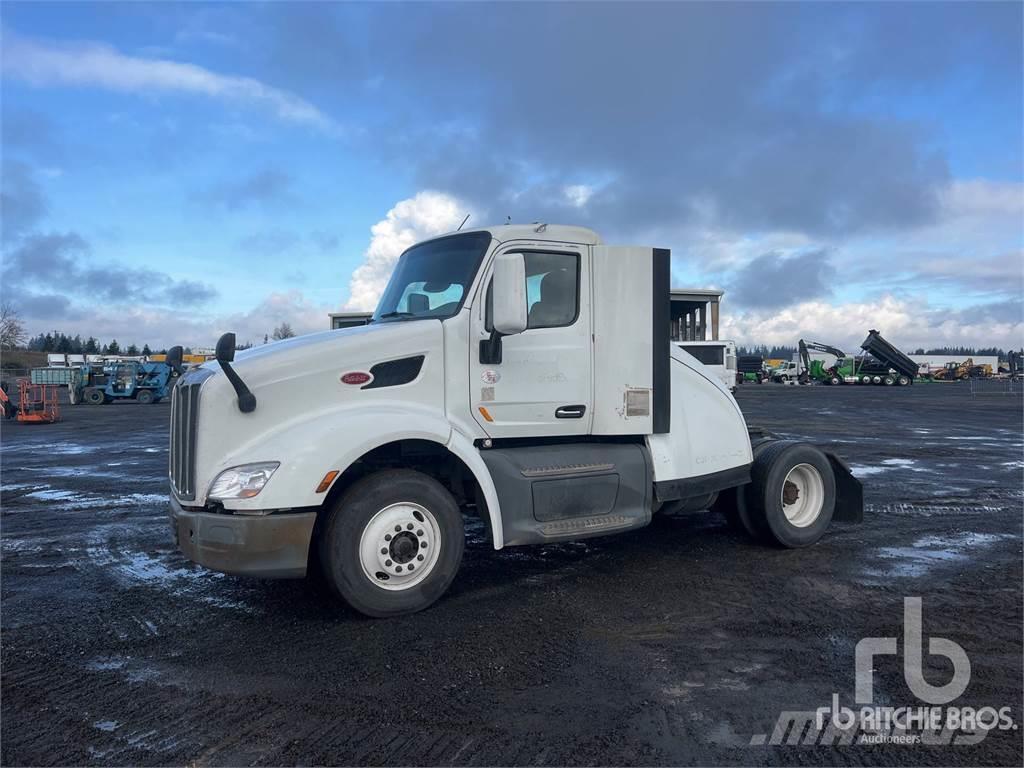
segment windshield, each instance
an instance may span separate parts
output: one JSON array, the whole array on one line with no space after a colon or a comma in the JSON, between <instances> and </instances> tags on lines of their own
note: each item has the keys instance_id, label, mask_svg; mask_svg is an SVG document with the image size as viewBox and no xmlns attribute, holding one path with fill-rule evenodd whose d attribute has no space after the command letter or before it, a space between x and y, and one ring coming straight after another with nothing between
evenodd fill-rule
<instances>
[{"instance_id":1,"label":"windshield","mask_svg":"<svg viewBox=\"0 0 1024 768\"><path fill-rule=\"evenodd\" d=\"M427 318L446 318L458 313L491 239L488 232L471 232L433 240L413 247L402 254L373 316L373 322Z\"/></svg>"}]
</instances>

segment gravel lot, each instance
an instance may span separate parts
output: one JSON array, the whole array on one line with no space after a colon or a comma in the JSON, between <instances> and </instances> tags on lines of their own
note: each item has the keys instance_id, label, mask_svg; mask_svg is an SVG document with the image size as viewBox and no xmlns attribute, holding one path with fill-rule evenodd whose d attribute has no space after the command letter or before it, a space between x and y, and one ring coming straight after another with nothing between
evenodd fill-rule
<instances>
[{"instance_id":1,"label":"gravel lot","mask_svg":"<svg viewBox=\"0 0 1024 768\"><path fill-rule=\"evenodd\" d=\"M2 764L429 764L433 765L654 764L1022 764L1021 730L994 732L978 745L750 746L752 735L770 734L781 711L826 707L833 692L852 702L855 644L863 637L901 635L903 597L923 597L925 636L948 637L970 655L973 676L959 706L1012 706L1014 721L1022 720L1022 398L997 384L978 395L966 383L902 388L745 386L737 396L750 422L777 432L836 445L865 483L866 519L861 526L835 526L822 543L810 550L782 551L746 541L711 514L660 519L643 531L584 543L494 552L471 526L462 569L447 597L423 614L390 621L363 620L332 601L316 583L243 580L194 568L172 549L166 514L167 404L66 407L60 425L2 424ZM876 660L876 702L916 705L894 656ZM936 685L947 681L950 669L933 656L925 671Z\"/></svg>"}]
</instances>

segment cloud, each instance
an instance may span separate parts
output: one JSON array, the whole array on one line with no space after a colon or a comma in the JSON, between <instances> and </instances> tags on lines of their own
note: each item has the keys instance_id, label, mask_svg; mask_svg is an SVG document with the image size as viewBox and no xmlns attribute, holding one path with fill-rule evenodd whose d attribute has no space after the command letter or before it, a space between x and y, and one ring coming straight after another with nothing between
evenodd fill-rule
<instances>
[{"instance_id":1,"label":"cloud","mask_svg":"<svg viewBox=\"0 0 1024 768\"><path fill-rule=\"evenodd\" d=\"M13 160L5 160L0 168L0 208L3 242L15 239L36 225L49 210L45 197L30 168L24 163Z\"/></svg>"},{"instance_id":2,"label":"cloud","mask_svg":"<svg viewBox=\"0 0 1024 768\"><path fill-rule=\"evenodd\" d=\"M42 162L48 163L61 162L64 154L56 139L54 126L46 116L37 112L24 110L12 110L5 106L3 112L3 118L0 122L0 132L5 156L13 150Z\"/></svg>"},{"instance_id":3,"label":"cloud","mask_svg":"<svg viewBox=\"0 0 1024 768\"><path fill-rule=\"evenodd\" d=\"M109 305L151 304L157 306L196 306L212 300L218 294L212 286L193 280L177 280L164 273L149 269L136 269L118 265L97 263L93 257L88 243L76 232L27 235L5 252L5 293L16 304L26 299L38 304L39 292L50 292L56 279L65 292L104 310Z\"/></svg>"},{"instance_id":4,"label":"cloud","mask_svg":"<svg viewBox=\"0 0 1024 768\"><path fill-rule=\"evenodd\" d=\"M5 76L19 79L35 86L87 86L147 96L162 92L176 92L200 95L230 103L248 105L268 111L281 120L332 132L338 129L335 123L314 106L299 96L248 77L220 74L193 64L155 58L143 58L124 54L107 45L91 42L62 43L37 41L22 37L5 28L3 38L2 70Z\"/></svg>"},{"instance_id":5,"label":"cloud","mask_svg":"<svg viewBox=\"0 0 1024 768\"><path fill-rule=\"evenodd\" d=\"M776 252L764 254L754 259L735 273L730 284L730 295L741 307L775 307L813 298L821 298L831 294L835 270L830 262L828 253L823 250L815 250L785 257Z\"/></svg>"},{"instance_id":6,"label":"cloud","mask_svg":"<svg viewBox=\"0 0 1024 768\"><path fill-rule=\"evenodd\" d=\"M220 184L207 191L206 198L231 210L237 210L253 204L267 205L273 203L279 204L291 202L293 198L292 190L293 180L290 174L280 170L270 168L254 172L236 180Z\"/></svg>"},{"instance_id":7,"label":"cloud","mask_svg":"<svg viewBox=\"0 0 1024 768\"><path fill-rule=\"evenodd\" d=\"M930 306L924 296L899 297L884 295L874 300L841 303L837 302L806 301L771 310L762 310L739 313L723 313L721 336L742 344L795 345L800 338L828 343L850 352L858 350L869 329L878 329L886 339L905 351L922 347L951 346L997 346L1005 349L1019 347L1024 336L1024 312L1020 300L980 305L953 312Z\"/></svg>"},{"instance_id":8,"label":"cloud","mask_svg":"<svg viewBox=\"0 0 1024 768\"><path fill-rule=\"evenodd\" d=\"M682 3L618 4L592 5L583 15L571 4L483 6L380 7L367 16L331 6L281 14L280 44L267 47L273 63L311 83L326 79L347 90L375 75L390 84L374 101L384 116L368 135L403 171L412 168L417 185L478 201L520 220L565 220L592 225L615 237L695 217L696 203L705 203L716 228L746 232L783 231L835 238L868 233L905 231L940 219L941 193L951 178L940 121L911 108L897 108L908 91L925 100L958 74L953 68L1019 60L1020 43L1002 31L1020 21L1018 8L974 14L968 8L869 6L834 12L796 5ZM1019 104L1019 86L1008 68L985 81L1008 104ZM596 178L607 179L580 207L579 196L537 193ZM493 39L530 39L530 57L493 56ZM891 39L890 29L902 31L897 54L875 41ZM933 44L952 28L960 32L944 51ZM452 83L459 83L459 99L452 101ZM311 34L321 45L301 45Z\"/></svg>"},{"instance_id":9,"label":"cloud","mask_svg":"<svg viewBox=\"0 0 1024 768\"><path fill-rule=\"evenodd\" d=\"M364 261L353 273L350 281L349 297L344 309L355 311L371 311L375 308L401 252L420 240L455 230L472 209L469 205L450 195L428 190L417 193L414 197L400 201L389 211L384 219L373 225L371 242L364 254Z\"/></svg>"},{"instance_id":10,"label":"cloud","mask_svg":"<svg viewBox=\"0 0 1024 768\"><path fill-rule=\"evenodd\" d=\"M261 344L265 335L272 335L273 328L282 322L289 322L297 334L328 330L328 306L314 303L297 290L270 293L248 310L234 313L183 312L179 309L140 303L118 307L117 311L99 312L71 301L66 296L51 294L34 296L18 303L30 335L56 329L73 334L92 335L104 341L115 338L122 344L148 344L156 350L179 344L193 348L213 348L220 335L227 331L235 332L240 343Z\"/></svg>"}]
</instances>

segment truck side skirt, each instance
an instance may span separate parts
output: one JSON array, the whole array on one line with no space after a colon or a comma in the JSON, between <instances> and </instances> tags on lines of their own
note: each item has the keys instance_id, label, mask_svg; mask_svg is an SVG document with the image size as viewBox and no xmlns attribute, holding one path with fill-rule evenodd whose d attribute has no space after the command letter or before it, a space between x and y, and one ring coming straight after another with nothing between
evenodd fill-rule
<instances>
[{"instance_id":1,"label":"truck side skirt","mask_svg":"<svg viewBox=\"0 0 1024 768\"><path fill-rule=\"evenodd\" d=\"M652 511L652 473L648 451L638 443L585 443L538 445L489 449L481 452L499 496L505 545L521 545L578 539L614 533L645 526L650 522Z\"/></svg>"}]
</instances>

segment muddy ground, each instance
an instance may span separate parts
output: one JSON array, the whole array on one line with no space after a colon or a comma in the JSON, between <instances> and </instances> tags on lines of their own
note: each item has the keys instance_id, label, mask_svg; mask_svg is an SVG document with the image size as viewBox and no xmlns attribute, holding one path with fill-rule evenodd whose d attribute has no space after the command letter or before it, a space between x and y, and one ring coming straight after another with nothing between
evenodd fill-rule
<instances>
[{"instance_id":1,"label":"muddy ground","mask_svg":"<svg viewBox=\"0 0 1024 768\"><path fill-rule=\"evenodd\" d=\"M744 539L711 514L660 520L640 532L582 543L493 552L472 526L461 571L449 594L423 614L390 621L365 620L336 604L312 583L243 580L194 568L172 548L166 514L167 404L65 407L63 423L50 426L2 425L2 763L15 764L366 764L493 765L866 764L1021 765L1021 729L992 733L981 743L943 746L751 746L752 737L771 734L781 711L826 707L833 692L852 703L855 643L867 636L901 636L903 597L922 596L925 636L949 638L963 646L971 660L971 681L956 706L1010 706L1015 723L1022 720L1022 399L999 386L974 394L966 383L903 388L746 386L737 395L749 421L783 433L830 443L851 461L865 485L867 510L862 526L838 526L814 549L783 552ZM876 659L875 703L920 706L908 690L898 658ZM925 673L936 686L949 680L950 666L930 656Z\"/></svg>"}]
</instances>

